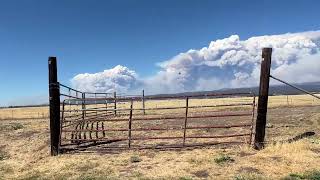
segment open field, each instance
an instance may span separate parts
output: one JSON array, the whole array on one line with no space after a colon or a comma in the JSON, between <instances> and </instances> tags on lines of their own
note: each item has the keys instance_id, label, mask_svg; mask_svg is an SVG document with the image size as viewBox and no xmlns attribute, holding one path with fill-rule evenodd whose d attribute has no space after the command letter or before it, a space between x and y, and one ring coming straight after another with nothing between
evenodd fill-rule
<instances>
[{"instance_id":1,"label":"open field","mask_svg":"<svg viewBox=\"0 0 320 180\"><path fill-rule=\"evenodd\" d=\"M20 120L29 119L41 119L49 117L49 111L48 107L29 107L27 108L8 108L0 109L0 120L17 119L22 119ZM308 95L282 95L278 96L269 96L269 107L290 106L301 106L320 105L320 101ZM185 100L173 101L168 101L165 100L161 101L146 101L146 108L151 107L160 107L168 104L171 106L180 106L185 104ZM219 98L221 99L207 100L204 99L200 100L196 100L192 103L195 105L206 105L210 102L218 104L228 103L230 100L230 98ZM247 101L252 98L232 98L232 103ZM141 103L136 103L133 107L142 108ZM320 94L317 95L320 96Z\"/></svg>"},{"instance_id":2,"label":"open field","mask_svg":"<svg viewBox=\"0 0 320 180\"><path fill-rule=\"evenodd\" d=\"M49 112L47 107L36 108L0 109L0 162L0 179L182 179L278 179L282 178L289 179L308 177L320 177L320 101L305 95L297 95L295 96L270 96L269 107L267 137L268 144L264 150L256 151L246 145L226 146L213 146L200 149L163 151L155 150L126 151L110 154L89 153L71 154L66 154L55 157L49 157L49 119L27 119ZM306 131L316 132L315 136L290 143L272 143L290 139ZM174 106L184 105L185 101L146 101L146 107L152 107L170 104ZM216 99L214 103L225 103L247 101L247 99L239 98L232 99ZM206 100L197 100L192 105L205 105L213 102ZM15 119L10 118L13 110Z\"/></svg>"}]
</instances>

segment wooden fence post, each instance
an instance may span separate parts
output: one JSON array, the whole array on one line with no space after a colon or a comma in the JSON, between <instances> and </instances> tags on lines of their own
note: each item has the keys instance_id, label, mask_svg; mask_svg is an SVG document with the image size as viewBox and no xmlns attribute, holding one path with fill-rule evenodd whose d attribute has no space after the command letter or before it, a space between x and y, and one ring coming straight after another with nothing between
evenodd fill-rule
<instances>
[{"instance_id":1,"label":"wooden fence post","mask_svg":"<svg viewBox=\"0 0 320 180\"><path fill-rule=\"evenodd\" d=\"M272 52L272 48L263 48L262 53L262 58L261 69L260 80L259 95L257 113L256 126L255 131L255 135L254 148L259 150L263 148L264 146L265 133L266 121L267 114L268 100L269 86L270 76L271 58Z\"/></svg>"},{"instance_id":2,"label":"wooden fence post","mask_svg":"<svg viewBox=\"0 0 320 180\"><path fill-rule=\"evenodd\" d=\"M51 156L55 156L59 154L60 134L60 92L58 80L57 75L57 66L56 57L49 57L48 63L49 65L49 94L50 114L50 130L51 150Z\"/></svg>"},{"instance_id":3,"label":"wooden fence post","mask_svg":"<svg viewBox=\"0 0 320 180\"><path fill-rule=\"evenodd\" d=\"M146 114L145 111L145 93L143 89L142 91L142 102L143 114L145 115Z\"/></svg>"},{"instance_id":4,"label":"wooden fence post","mask_svg":"<svg viewBox=\"0 0 320 180\"><path fill-rule=\"evenodd\" d=\"M105 99L106 107L106 117L108 117L108 95L106 93L105 95L106 101Z\"/></svg>"},{"instance_id":5,"label":"wooden fence post","mask_svg":"<svg viewBox=\"0 0 320 180\"><path fill-rule=\"evenodd\" d=\"M133 100L131 100L130 105L130 111L129 118L129 122L128 126L129 124L128 131L128 147L131 148L131 136L132 122L133 108Z\"/></svg>"},{"instance_id":6,"label":"wooden fence post","mask_svg":"<svg viewBox=\"0 0 320 180\"><path fill-rule=\"evenodd\" d=\"M186 97L186 101L185 116L184 127L183 142L183 146L185 146L186 137L187 125L188 115L189 97Z\"/></svg>"},{"instance_id":7,"label":"wooden fence post","mask_svg":"<svg viewBox=\"0 0 320 180\"><path fill-rule=\"evenodd\" d=\"M116 92L114 92L114 113L115 117L117 113L116 108L117 110L117 105Z\"/></svg>"},{"instance_id":8,"label":"wooden fence post","mask_svg":"<svg viewBox=\"0 0 320 180\"><path fill-rule=\"evenodd\" d=\"M82 111L83 109L82 114L82 119L84 120L86 115L85 112L86 114L85 108L86 110L86 106L85 97L86 99L85 93L82 93Z\"/></svg>"}]
</instances>

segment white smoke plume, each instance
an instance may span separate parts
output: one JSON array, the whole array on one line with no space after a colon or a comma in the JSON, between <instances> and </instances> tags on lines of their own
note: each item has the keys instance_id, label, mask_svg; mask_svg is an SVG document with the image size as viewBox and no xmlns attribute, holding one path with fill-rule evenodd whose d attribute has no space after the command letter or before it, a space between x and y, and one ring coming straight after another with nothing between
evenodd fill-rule
<instances>
[{"instance_id":1,"label":"white smoke plume","mask_svg":"<svg viewBox=\"0 0 320 180\"><path fill-rule=\"evenodd\" d=\"M137 75L134 71L130 70L126 67L119 65L118 65L111 69L105 70L102 72L100 72L92 74L87 73L83 74L79 74L74 77L71 81L72 86L83 91L88 92L111 92L115 91L126 92L130 91L133 88L138 85Z\"/></svg>"},{"instance_id":2,"label":"white smoke plume","mask_svg":"<svg viewBox=\"0 0 320 180\"><path fill-rule=\"evenodd\" d=\"M291 82L304 82L319 81L320 73L320 31L310 31L298 33L290 33L278 35L272 35L253 37L242 41L238 35L233 35L224 39L213 41L208 46L198 50L191 50L179 54L171 59L156 64L161 68L158 73L150 77L138 78L137 73L125 67L120 66L94 74L80 74L74 77L71 81L75 88L88 91L108 92L114 90L120 91L124 93L134 92L138 89L144 88L149 94L158 93L170 93L188 91L213 90L224 88L233 88L240 87L257 86L259 81L260 71L261 51L263 47L273 47L272 64L272 74L278 77Z\"/></svg>"}]
</instances>

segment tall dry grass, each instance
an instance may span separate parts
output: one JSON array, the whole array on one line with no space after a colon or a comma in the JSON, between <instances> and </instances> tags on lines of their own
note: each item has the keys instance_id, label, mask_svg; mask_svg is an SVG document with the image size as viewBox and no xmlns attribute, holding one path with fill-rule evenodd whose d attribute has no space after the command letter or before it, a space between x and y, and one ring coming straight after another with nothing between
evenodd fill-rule
<instances>
[{"instance_id":1,"label":"tall dry grass","mask_svg":"<svg viewBox=\"0 0 320 180\"><path fill-rule=\"evenodd\" d=\"M315 177L320 170L320 140L319 136L320 114L317 108L311 109L302 107L317 104L308 96L298 95L290 96L293 100L286 102L286 96L280 96L270 97L270 115L268 120L273 127L267 129L267 136L274 132L273 139L282 139L286 133L291 137L306 130L312 130L316 132L317 136L290 143L268 143L265 149L258 151L254 150L247 145L227 147L219 147L215 146L201 149L170 151L147 150L137 151L126 151L113 154L86 153L70 154L64 154L57 157L49 157L49 136L48 119L42 119L0 120L0 179L108 179L175 179L179 180L186 179L276 179L298 177ZM28 113L48 112L48 107L41 108L23 108L15 109L17 117L24 118L32 115ZM177 102L156 102L148 101L147 106L176 105L183 105L185 101ZM10 109L0 109L1 117L11 116ZM298 106L303 108L293 107L288 113L286 107L290 102L289 106ZM202 104L207 104L206 99L195 103ZM229 99L218 99L224 103ZM238 99L232 99L233 103Z\"/></svg>"}]
</instances>

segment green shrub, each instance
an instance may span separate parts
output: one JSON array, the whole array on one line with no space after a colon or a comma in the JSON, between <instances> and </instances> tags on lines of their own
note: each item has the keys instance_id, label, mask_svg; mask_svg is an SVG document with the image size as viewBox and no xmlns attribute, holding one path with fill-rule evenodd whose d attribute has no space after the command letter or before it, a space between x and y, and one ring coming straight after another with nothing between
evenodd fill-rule
<instances>
[{"instance_id":1,"label":"green shrub","mask_svg":"<svg viewBox=\"0 0 320 180\"><path fill-rule=\"evenodd\" d=\"M137 155L133 155L135 156L131 156L130 161L132 163L137 163L142 161L142 159Z\"/></svg>"},{"instance_id":2,"label":"green shrub","mask_svg":"<svg viewBox=\"0 0 320 180\"><path fill-rule=\"evenodd\" d=\"M218 155L214 160L214 162L220 165L226 163L230 162L234 162L235 160L229 156L224 154L223 154Z\"/></svg>"},{"instance_id":3,"label":"green shrub","mask_svg":"<svg viewBox=\"0 0 320 180\"><path fill-rule=\"evenodd\" d=\"M310 142L314 144L320 144L320 139L316 138L311 138L313 139L309 139Z\"/></svg>"},{"instance_id":4,"label":"green shrub","mask_svg":"<svg viewBox=\"0 0 320 180\"><path fill-rule=\"evenodd\" d=\"M24 128L23 127L23 125L19 123L12 123L8 124L0 125L0 130L3 131L16 130Z\"/></svg>"},{"instance_id":5,"label":"green shrub","mask_svg":"<svg viewBox=\"0 0 320 180\"><path fill-rule=\"evenodd\" d=\"M9 158L9 155L5 152L1 150L0 151L0 161L4 160Z\"/></svg>"},{"instance_id":6,"label":"green shrub","mask_svg":"<svg viewBox=\"0 0 320 180\"><path fill-rule=\"evenodd\" d=\"M23 125L19 123L12 123L10 124L13 130L16 130L24 128L23 127Z\"/></svg>"},{"instance_id":7,"label":"green shrub","mask_svg":"<svg viewBox=\"0 0 320 180\"><path fill-rule=\"evenodd\" d=\"M192 178L190 177L180 177L179 180L192 180Z\"/></svg>"},{"instance_id":8,"label":"green shrub","mask_svg":"<svg viewBox=\"0 0 320 180\"><path fill-rule=\"evenodd\" d=\"M291 173L293 174L290 174L287 176L281 179L284 180L297 180L304 179L303 176L304 175L297 174Z\"/></svg>"},{"instance_id":9,"label":"green shrub","mask_svg":"<svg viewBox=\"0 0 320 180\"><path fill-rule=\"evenodd\" d=\"M302 179L311 180L320 180L320 171L315 170L313 171L309 171L302 174L300 174L292 173L287 176L281 179L284 180L304 180Z\"/></svg>"}]
</instances>

